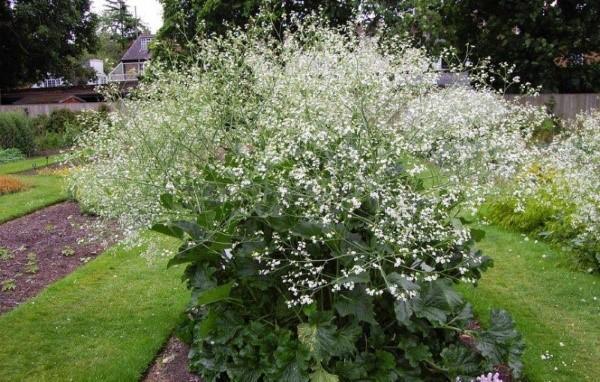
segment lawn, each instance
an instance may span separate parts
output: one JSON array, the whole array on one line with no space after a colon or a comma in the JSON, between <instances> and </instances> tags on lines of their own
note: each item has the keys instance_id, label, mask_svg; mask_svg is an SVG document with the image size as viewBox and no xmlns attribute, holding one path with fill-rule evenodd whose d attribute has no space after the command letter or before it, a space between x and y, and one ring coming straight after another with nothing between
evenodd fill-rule
<instances>
[{"instance_id":1,"label":"lawn","mask_svg":"<svg viewBox=\"0 0 600 382\"><path fill-rule=\"evenodd\" d=\"M545 243L526 240L524 236L493 227L486 227L487 237L478 245L486 254L494 259L495 266L485 273L477 288L461 287L468 300L474 304L477 312L484 316L490 308L497 307L507 309L513 316L527 343L527 349L524 357L525 371L528 381L597 381L600 374L600 277L568 269L568 254Z\"/></svg>"},{"instance_id":2,"label":"lawn","mask_svg":"<svg viewBox=\"0 0 600 382\"><path fill-rule=\"evenodd\" d=\"M67 199L68 195L64 188L63 178L59 176L48 175L24 176L15 176L30 186L27 190L15 193L0 196L0 223L22 216L42 208L59 202ZM0 172L3 168L4 167L0 167Z\"/></svg>"},{"instance_id":3,"label":"lawn","mask_svg":"<svg viewBox=\"0 0 600 382\"><path fill-rule=\"evenodd\" d=\"M51 285L38 296L14 310L0 317L0 381L137 381L170 335L190 295L180 280L181 268L166 270L166 258L151 262L140 256L140 249L127 250L117 246L71 274ZM154 240L164 248L173 247L174 243L166 238L154 236Z\"/></svg>"},{"instance_id":4,"label":"lawn","mask_svg":"<svg viewBox=\"0 0 600 382\"><path fill-rule=\"evenodd\" d=\"M22 216L47 206L66 200L68 196L64 188L63 177L52 175L12 175L30 186L24 191L0 196L0 223ZM1 164L0 167L0 175L11 174L29 170L33 168L40 168L58 162L62 159L63 155L55 155L48 157L39 157Z\"/></svg>"},{"instance_id":5,"label":"lawn","mask_svg":"<svg viewBox=\"0 0 600 382\"><path fill-rule=\"evenodd\" d=\"M16 173L29 170L36 168L40 168L52 164L60 162L64 156L59 154L46 157L37 157L6 163L0 165L0 175Z\"/></svg>"}]
</instances>

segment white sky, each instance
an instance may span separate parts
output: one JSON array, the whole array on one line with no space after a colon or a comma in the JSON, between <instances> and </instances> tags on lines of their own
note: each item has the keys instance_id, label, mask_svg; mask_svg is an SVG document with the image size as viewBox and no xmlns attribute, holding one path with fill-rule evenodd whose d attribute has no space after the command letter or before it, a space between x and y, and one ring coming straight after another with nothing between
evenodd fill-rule
<instances>
[{"instance_id":1,"label":"white sky","mask_svg":"<svg viewBox=\"0 0 600 382\"><path fill-rule=\"evenodd\" d=\"M132 15L137 10L137 15L145 24L149 26L152 33L155 33L162 25L162 7L157 0L125 0ZM91 8L93 12L100 13L104 8L105 4L105 0L91 0L92 5Z\"/></svg>"}]
</instances>

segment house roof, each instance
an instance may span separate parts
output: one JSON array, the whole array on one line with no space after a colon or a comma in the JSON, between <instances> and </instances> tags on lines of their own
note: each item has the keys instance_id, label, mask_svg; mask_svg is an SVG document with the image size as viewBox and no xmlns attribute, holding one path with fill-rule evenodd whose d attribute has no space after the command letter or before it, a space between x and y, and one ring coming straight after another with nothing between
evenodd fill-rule
<instances>
[{"instance_id":1,"label":"house roof","mask_svg":"<svg viewBox=\"0 0 600 382\"><path fill-rule=\"evenodd\" d=\"M147 43L143 44L144 40L148 41L154 38L154 36L146 34L147 35L140 35L131 45L122 57L120 62L141 61L145 61L150 59L151 55L147 47Z\"/></svg>"},{"instance_id":2,"label":"house roof","mask_svg":"<svg viewBox=\"0 0 600 382\"><path fill-rule=\"evenodd\" d=\"M60 93L48 94L30 94L23 97L19 99L12 104L18 105L35 104L58 103L82 103L87 102L77 95L73 94L64 93Z\"/></svg>"}]
</instances>

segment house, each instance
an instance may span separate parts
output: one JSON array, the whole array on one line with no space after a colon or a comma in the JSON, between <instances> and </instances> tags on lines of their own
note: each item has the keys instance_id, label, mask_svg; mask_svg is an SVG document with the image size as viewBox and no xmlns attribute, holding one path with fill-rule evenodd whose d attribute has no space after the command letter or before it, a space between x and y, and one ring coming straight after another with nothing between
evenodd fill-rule
<instances>
[{"instance_id":1,"label":"house","mask_svg":"<svg viewBox=\"0 0 600 382\"><path fill-rule=\"evenodd\" d=\"M151 54L148 48L150 43L154 37L153 35L140 35L131 45L122 57L119 64L109 73L108 80L111 82L137 81L139 76L143 73L145 64L151 59Z\"/></svg>"},{"instance_id":2,"label":"house","mask_svg":"<svg viewBox=\"0 0 600 382\"><path fill-rule=\"evenodd\" d=\"M86 85L101 85L107 83L108 77L104 71L104 65L103 60L94 58L87 60L83 65L90 68L95 72L95 77L88 80ZM58 78L50 76L42 81L32 86L32 88L48 88L69 86L70 84L61 77Z\"/></svg>"}]
</instances>

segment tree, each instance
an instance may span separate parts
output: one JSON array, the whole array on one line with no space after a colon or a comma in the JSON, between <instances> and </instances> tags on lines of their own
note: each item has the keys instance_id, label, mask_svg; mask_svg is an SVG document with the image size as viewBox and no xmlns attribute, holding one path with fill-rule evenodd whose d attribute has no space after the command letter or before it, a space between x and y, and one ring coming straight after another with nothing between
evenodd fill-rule
<instances>
[{"instance_id":1,"label":"tree","mask_svg":"<svg viewBox=\"0 0 600 382\"><path fill-rule=\"evenodd\" d=\"M332 25L342 24L353 18L359 4L359 0L306 0L302 1L290 0L275 1L271 0L160 0L163 6L163 26L158 33L159 44L155 52L159 56L166 56L177 52L184 55L189 54L185 47L202 32L223 34L230 26L243 26L263 8L265 18L268 17L273 23L276 34L282 30L286 22L284 15L289 15L293 12L302 17L312 12L319 13L328 19Z\"/></svg>"},{"instance_id":2,"label":"tree","mask_svg":"<svg viewBox=\"0 0 600 382\"><path fill-rule=\"evenodd\" d=\"M43 0L0 0L0 61L0 89L35 83L50 75L64 78L76 82L76 78L84 78L89 74L89 70L83 67L80 60L82 54L86 51L94 51L96 43L96 17L90 12L90 0L56 0L51 2Z\"/></svg>"},{"instance_id":3,"label":"tree","mask_svg":"<svg viewBox=\"0 0 600 382\"><path fill-rule=\"evenodd\" d=\"M124 0L106 0L106 7L100 18L100 26L99 30L102 35L112 41L118 42L122 51L139 35L143 33L148 33L148 29L139 18L131 14Z\"/></svg>"},{"instance_id":4,"label":"tree","mask_svg":"<svg viewBox=\"0 0 600 382\"><path fill-rule=\"evenodd\" d=\"M489 56L494 63L506 62L516 65L516 74L523 80L542 86L545 91L581 91L600 90L600 67L596 65L586 65L584 55L600 51L600 2L585 0L530 0L526 1L514 0L460 0L462 1L443 1L439 9L442 19L441 27L437 32L460 52L465 53L467 43L474 46L471 50L471 56L474 61Z\"/></svg>"}]
</instances>

